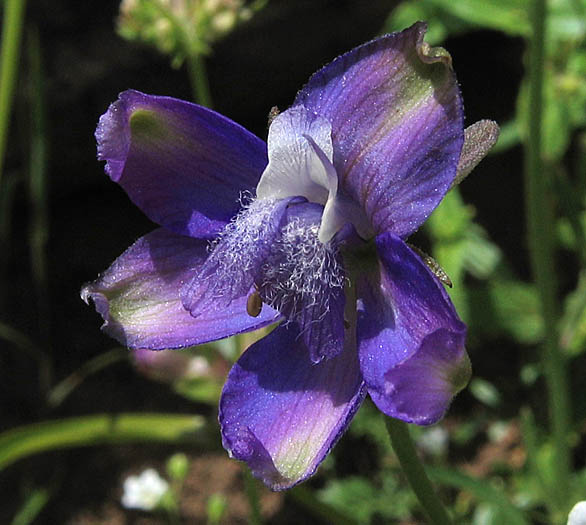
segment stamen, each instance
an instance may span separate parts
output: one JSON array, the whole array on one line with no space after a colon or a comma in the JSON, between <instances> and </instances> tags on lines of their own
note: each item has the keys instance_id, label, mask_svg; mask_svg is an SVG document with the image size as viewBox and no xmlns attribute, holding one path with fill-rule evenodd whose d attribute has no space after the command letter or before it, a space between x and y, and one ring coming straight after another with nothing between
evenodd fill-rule
<instances>
[{"instance_id":1,"label":"stamen","mask_svg":"<svg viewBox=\"0 0 586 525\"><path fill-rule=\"evenodd\" d=\"M255 291L251 293L248 297L247 302L247 311L248 315L254 317L258 317L262 311L262 307L263 303L259 293L256 289Z\"/></svg>"},{"instance_id":2,"label":"stamen","mask_svg":"<svg viewBox=\"0 0 586 525\"><path fill-rule=\"evenodd\" d=\"M259 278L263 263L270 252L274 236L278 234L281 226L281 217L288 201L277 202L271 199L257 200L250 202L225 228L217 239L210 244L211 253L207 260L189 285L184 296L184 305L194 316L214 300L227 305L235 298L248 293L255 281Z\"/></svg>"},{"instance_id":3,"label":"stamen","mask_svg":"<svg viewBox=\"0 0 586 525\"><path fill-rule=\"evenodd\" d=\"M259 290L263 301L286 316L288 320L302 321L304 311L311 309L313 323L322 320L330 309L330 301L334 294L340 293L345 283L345 278L337 248L332 242L323 243L318 239L319 224L308 223L296 217L284 227L281 236L277 239L263 268L263 279Z\"/></svg>"}]
</instances>

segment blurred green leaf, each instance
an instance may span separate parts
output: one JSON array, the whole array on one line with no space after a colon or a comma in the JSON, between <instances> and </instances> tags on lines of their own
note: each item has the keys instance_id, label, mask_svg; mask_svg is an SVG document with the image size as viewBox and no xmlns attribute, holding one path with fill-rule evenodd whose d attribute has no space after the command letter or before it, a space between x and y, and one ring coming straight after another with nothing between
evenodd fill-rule
<instances>
[{"instance_id":1,"label":"blurred green leaf","mask_svg":"<svg viewBox=\"0 0 586 525\"><path fill-rule=\"evenodd\" d=\"M334 523L337 525L354 525L358 523L352 516L340 511L334 506L327 503L316 497L315 492L303 485L298 485L286 492L286 496L292 499L299 505L312 514L327 523Z\"/></svg>"},{"instance_id":2,"label":"blurred green leaf","mask_svg":"<svg viewBox=\"0 0 586 525\"><path fill-rule=\"evenodd\" d=\"M436 467L427 467L426 469L430 478L436 483L449 486L470 492L477 500L496 506L500 511L501 515L506 519L500 522L509 525L529 525L522 511L513 505L507 498L502 491L496 488L488 481L474 478L462 473L447 469Z\"/></svg>"},{"instance_id":3,"label":"blurred green leaf","mask_svg":"<svg viewBox=\"0 0 586 525\"><path fill-rule=\"evenodd\" d=\"M583 270L580 275L576 289L567 295L564 306L564 312L561 320L560 343L561 348L570 355L578 355L586 351L586 270Z\"/></svg>"},{"instance_id":4,"label":"blurred green leaf","mask_svg":"<svg viewBox=\"0 0 586 525\"><path fill-rule=\"evenodd\" d=\"M27 525L32 524L48 502L51 495L51 491L45 488L39 488L33 490L27 497L25 503L14 517L10 525Z\"/></svg>"},{"instance_id":5,"label":"blurred green leaf","mask_svg":"<svg viewBox=\"0 0 586 525\"><path fill-rule=\"evenodd\" d=\"M400 486L397 472L383 474L383 481L379 485L364 477L349 477L332 481L323 489L319 493L319 498L326 503L335 507L341 512L361 524L367 524L372 523L375 516L386 520L406 518L410 516L410 510L414 501L409 490Z\"/></svg>"},{"instance_id":6,"label":"blurred green leaf","mask_svg":"<svg viewBox=\"0 0 586 525\"><path fill-rule=\"evenodd\" d=\"M552 40L568 41L572 40L579 41L586 35L586 2L583 0L549 0L549 10L547 22L547 32Z\"/></svg>"},{"instance_id":7,"label":"blurred green leaf","mask_svg":"<svg viewBox=\"0 0 586 525\"><path fill-rule=\"evenodd\" d=\"M194 402L209 404L214 406L217 405L221 393L222 385L214 377L205 378L185 379L178 381L173 384L173 389L179 394Z\"/></svg>"},{"instance_id":8,"label":"blurred green leaf","mask_svg":"<svg viewBox=\"0 0 586 525\"><path fill-rule=\"evenodd\" d=\"M186 455L182 453L176 453L169 458L166 463L166 471L170 478L174 481L183 481L187 475L189 468L189 462Z\"/></svg>"},{"instance_id":9,"label":"blurred green leaf","mask_svg":"<svg viewBox=\"0 0 586 525\"><path fill-rule=\"evenodd\" d=\"M466 22L478 26L501 31L514 36L530 36L530 27L528 16L529 0L492 0L488 2L484 0L428 0L429 3Z\"/></svg>"},{"instance_id":10,"label":"blurred green leaf","mask_svg":"<svg viewBox=\"0 0 586 525\"><path fill-rule=\"evenodd\" d=\"M481 402L493 408L497 407L501 402L501 397L499 392L493 384L484 379L476 377L472 379L468 387L473 396Z\"/></svg>"},{"instance_id":11,"label":"blurred green leaf","mask_svg":"<svg viewBox=\"0 0 586 525\"><path fill-rule=\"evenodd\" d=\"M559 160L564 153L569 143L571 130L571 122L566 101L562 98L560 90L556 88L556 80L550 70L546 69L543 82L543 89L544 105L542 125L543 135L543 153L546 159L553 161ZM525 125L528 121L528 113L533 110L529 106L529 84L526 79L520 88L517 109L517 122L521 122L519 130L522 138L527 137L527 130Z\"/></svg>"},{"instance_id":12,"label":"blurred green leaf","mask_svg":"<svg viewBox=\"0 0 586 525\"><path fill-rule=\"evenodd\" d=\"M38 453L65 448L103 444L133 443L140 442L188 443L209 446L210 441L207 435L208 425L202 416L158 414L128 414L107 415L109 414L80 417L37 423L12 429L0 434L0 470L20 459Z\"/></svg>"},{"instance_id":13,"label":"blurred green leaf","mask_svg":"<svg viewBox=\"0 0 586 525\"><path fill-rule=\"evenodd\" d=\"M225 513L228 507L228 502L226 498L223 494L219 493L214 493L208 498L206 506L207 521L208 525L216 525L220 524Z\"/></svg>"},{"instance_id":14,"label":"blurred green leaf","mask_svg":"<svg viewBox=\"0 0 586 525\"><path fill-rule=\"evenodd\" d=\"M499 280L491 281L484 286L470 287L469 291L470 305L470 323L473 331L480 337L494 338L504 334L508 334L520 343L531 344L539 342L543 334L543 325L539 307L538 297L534 285L512 280Z\"/></svg>"},{"instance_id":15,"label":"blurred green leaf","mask_svg":"<svg viewBox=\"0 0 586 525\"><path fill-rule=\"evenodd\" d=\"M417 21L423 20L428 21L428 32L426 33L425 40L432 45L440 45L448 36L464 32L472 27L465 22L446 13L431 3L418 0L411 0L399 4L391 13L388 17L383 27L383 32L393 32L400 31L410 26Z\"/></svg>"},{"instance_id":16,"label":"blurred green leaf","mask_svg":"<svg viewBox=\"0 0 586 525\"><path fill-rule=\"evenodd\" d=\"M437 45L448 37L469 30L477 28L485 28L502 31L513 36L530 36L530 26L527 13L530 0L492 0L488 2L484 0L460 0L456 2L449 0L429 0L425 2L417 1L402 2L392 13L385 23L385 31L397 31L409 26L418 20L426 20L429 24L429 32L425 39L432 45Z\"/></svg>"},{"instance_id":17,"label":"blurred green leaf","mask_svg":"<svg viewBox=\"0 0 586 525\"><path fill-rule=\"evenodd\" d=\"M440 204L431 215L426 223L426 227L435 241L442 242L461 238L466 231L469 224L474 214L473 209L464 203L458 188L455 188L447 194Z\"/></svg>"},{"instance_id":18,"label":"blurred green leaf","mask_svg":"<svg viewBox=\"0 0 586 525\"><path fill-rule=\"evenodd\" d=\"M363 404L354 418L350 427L350 432L357 436L366 436L371 438L381 452L391 453L392 450L384 421L380 416L380 412L368 398Z\"/></svg>"}]
</instances>

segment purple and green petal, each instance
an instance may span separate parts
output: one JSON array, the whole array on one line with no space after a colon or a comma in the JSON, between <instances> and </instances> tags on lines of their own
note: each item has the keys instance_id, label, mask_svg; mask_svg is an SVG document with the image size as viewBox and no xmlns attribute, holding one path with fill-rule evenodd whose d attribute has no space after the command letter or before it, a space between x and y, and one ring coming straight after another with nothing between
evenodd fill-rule
<instances>
[{"instance_id":1,"label":"purple and green petal","mask_svg":"<svg viewBox=\"0 0 586 525\"><path fill-rule=\"evenodd\" d=\"M465 334L461 332L454 332L444 329L440 329L425 337L417 351L413 355L389 370L385 375L385 392L379 399L379 408L392 417L421 425L426 425L434 423L443 417L455 395L467 385L471 374L471 364L465 349Z\"/></svg>"},{"instance_id":2,"label":"purple and green petal","mask_svg":"<svg viewBox=\"0 0 586 525\"><path fill-rule=\"evenodd\" d=\"M177 233L194 237L213 236L238 212L240 195L246 191L253 192L267 163L266 144L242 127L219 114L197 105L168 97L152 96L131 90L122 93L119 98L100 119L96 133L98 144L98 158L107 162L106 171L111 178L123 187L133 202L153 221Z\"/></svg>"},{"instance_id":3,"label":"purple and green petal","mask_svg":"<svg viewBox=\"0 0 586 525\"><path fill-rule=\"evenodd\" d=\"M165 349L170 348L180 348L219 339L265 326L279 320L279 314L267 306L256 319L246 313L246 294L234 299L228 307L213 305L195 319L183 306L179 294L182 283L191 278L196 267L203 264L208 255L208 241L178 235L161 228L139 239L114 262L95 282L85 285L80 295L87 302L91 299L104 320L103 330L123 344L131 348Z\"/></svg>"},{"instance_id":4,"label":"purple and green petal","mask_svg":"<svg viewBox=\"0 0 586 525\"><path fill-rule=\"evenodd\" d=\"M229 375L220 400L220 421L224 446L233 457L246 462L256 476L274 490L287 489L312 475L347 427L365 395L356 353L349 348L336 357L313 364L294 324L280 327L248 349L234 366Z\"/></svg>"},{"instance_id":5,"label":"purple and green petal","mask_svg":"<svg viewBox=\"0 0 586 525\"><path fill-rule=\"evenodd\" d=\"M388 35L358 47L338 58L315 74L297 96L294 106L302 106L329 121L332 127L333 159L343 192L362 206L376 234L389 231L403 238L417 229L443 198L455 176L463 140L463 108L449 54L441 48L430 48L423 40L427 25L419 22L405 31Z\"/></svg>"},{"instance_id":6,"label":"purple and green petal","mask_svg":"<svg viewBox=\"0 0 586 525\"><path fill-rule=\"evenodd\" d=\"M357 332L361 369L370 395L380 410L389 415L411 422L430 423L440 418L453 396L462 386L462 378L452 371L462 364L466 331L465 325L460 321L448 296L441 284L420 259L401 239L389 232L376 237L376 246L379 262L370 261L371 271L360 278L358 284L359 304ZM410 403L405 403L406 397L414 391L398 390L397 384L404 388L405 384L396 380L401 368L411 372L421 367L432 348L440 356L434 366L427 369L425 378L417 384L418 396L412 397ZM436 398L437 404L429 402L432 397ZM438 385L443 385L442 393L438 392ZM445 378L452 378L455 383L449 383Z\"/></svg>"}]
</instances>

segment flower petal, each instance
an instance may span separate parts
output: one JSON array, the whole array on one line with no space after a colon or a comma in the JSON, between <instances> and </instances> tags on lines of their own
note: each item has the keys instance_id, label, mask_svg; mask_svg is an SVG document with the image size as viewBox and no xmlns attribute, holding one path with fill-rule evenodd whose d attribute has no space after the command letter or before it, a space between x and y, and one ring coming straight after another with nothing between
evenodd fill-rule
<instances>
[{"instance_id":1,"label":"flower petal","mask_svg":"<svg viewBox=\"0 0 586 525\"><path fill-rule=\"evenodd\" d=\"M342 352L344 337L344 317L345 299L344 292L345 274L341 257L335 242L322 243L318 236L323 207L314 203L303 202L291 205L288 209L286 222L279 235L274 238L269 255L265 262L258 288L262 300L277 310L287 319L298 323L304 343L310 349L311 359L316 363L325 358L330 358Z\"/></svg>"},{"instance_id":2,"label":"flower petal","mask_svg":"<svg viewBox=\"0 0 586 525\"><path fill-rule=\"evenodd\" d=\"M244 191L253 191L267 162L265 143L232 121L210 110L194 104L167 97L151 96L133 90L124 92L100 119L96 132L99 160L107 160L106 173L121 185L134 203L144 211L149 218L175 232L193 237L212 236L224 226L238 211L240 194Z\"/></svg>"},{"instance_id":3,"label":"flower petal","mask_svg":"<svg viewBox=\"0 0 586 525\"><path fill-rule=\"evenodd\" d=\"M463 379L455 371L466 365L464 347L466 327L459 319L447 294L439 282L415 254L401 239L388 232L375 238L380 262L360 278L358 292L361 299L357 327L361 368L370 395L375 403L385 414L410 422L429 424L439 419L447 409L451 399L462 386ZM414 377L414 371L420 374L419 381L409 383L406 379ZM433 366L426 366L433 360ZM461 376L466 375L464 368Z\"/></svg>"},{"instance_id":4,"label":"flower petal","mask_svg":"<svg viewBox=\"0 0 586 525\"><path fill-rule=\"evenodd\" d=\"M319 237L322 242L327 242L347 223L353 223L359 233L364 237L370 236L372 232L367 218L356 203L338 192L338 176L332 162L331 126L329 122L302 107L298 106L279 114L273 121L269 130L268 145L269 163L262 175L257 190L258 199L303 196L311 202L323 205L324 209L320 227Z\"/></svg>"},{"instance_id":5,"label":"flower petal","mask_svg":"<svg viewBox=\"0 0 586 525\"><path fill-rule=\"evenodd\" d=\"M434 423L443 417L454 396L467 385L471 374L471 364L464 347L465 334L452 332L445 329L439 329L424 338L417 352L385 373L385 392L383 398L386 402L384 412L397 418L422 425Z\"/></svg>"},{"instance_id":6,"label":"flower petal","mask_svg":"<svg viewBox=\"0 0 586 525\"><path fill-rule=\"evenodd\" d=\"M219 240L207 260L199 266L190 280L186 281L180 292L184 307L195 317L207 312L212 305L227 307L233 300L247 293L259 279L260 274L277 236L281 233L281 226L289 204L294 199L288 198L279 200L267 199L258 199L253 201L224 229Z\"/></svg>"},{"instance_id":7,"label":"flower petal","mask_svg":"<svg viewBox=\"0 0 586 525\"><path fill-rule=\"evenodd\" d=\"M139 239L114 262L95 282L85 285L80 294L87 303L91 298L104 320L103 330L128 347L155 349L180 348L223 338L235 334L260 328L279 320L279 314L267 306L256 319L246 313L246 294L236 299L227 307L211 307L196 319L184 309L179 296L180 285L192 276L194 269L207 258L207 241L178 235L161 228Z\"/></svg>"},{"instance_id":8,"label":"flower petal","mask_svg":"<svg viewBox=\"0 0 586 525\"><path fill-rule=\"evenodd\" d=\"M332 178L318 157L307 137L313 141L317 149L321 150L330 164L332 159L331 125L328 121L302 108L293 108L278 115L273 121L269 129L268 144L269 163L262 175L257 188L257 195L259 199L302 196L315 203L326 204L329 192L337 190L337 180L335 176Z\"/></svg>"},{"instance_id":9,"label":"flower petal","mask_svg":"<svg viewBox=\"0 0 586 525\"><path fill-rule=\"evenodd\" d=\"M220 402L220 420L224 446L232 456L248 463L254 475L274 490L284 490L311 476L345 430L364 397L364 390L360 375L356 352L350 347L336 357L313 365L293 323L286 327L281 326L248 349L230 371Z\"/></svg>"},{"instance_id":10,"label":"flower petal","mask_svg":"<svg viewBox=\"0 0 586 525\"><path fill-rule=\"evenodd\" d=\"M423 40L426 24L418 23L405 31L388 35L358 47L335 60L312 76L308 83L297 96L294 106L303 106L332 123L333 160L343 191L362 206L376 233L388 231L404 237L415 231L442 199L455 176L463 140L463 109L449 54L441 48L430 48Z\"/></svg>"}]
</instances>

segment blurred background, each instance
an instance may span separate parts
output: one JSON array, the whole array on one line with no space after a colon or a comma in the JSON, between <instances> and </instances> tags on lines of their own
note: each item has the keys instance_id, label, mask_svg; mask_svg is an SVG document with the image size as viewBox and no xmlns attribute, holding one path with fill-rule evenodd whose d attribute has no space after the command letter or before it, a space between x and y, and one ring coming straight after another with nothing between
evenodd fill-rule
<instances>
[{"instance_id":1,"label":"blurred background","mask_svg":"<svg viewBox=\"0 0 586 525\"><path fill-rule=\"evenodd\" d=\"M96 158L94 131L98 118L125 88L190 100L207 88L193 84L193 68L206 67L210 98L203 101L265 140L270 107L287 108L309 76L336 56L382 33L405 28L420 18L429 21L428 41L449 49L463 95L467 126L484 117L497 121L504 131L495 149L435 213L427 225L410 240L442 263L454 283L452 298L469 328L469 351L475 373L470 386L457 397L446 419L435 427L413 430L421 453L442 485L441 494L463 523L514 523L506 512L527 511L525 523L547 523L544 489L534 469L548 470L547 403L539 345L545 333L527 247L523 172L525 120L529 112L526 56L530 34L527 0L498 1L274 0L233 4L238 13L203 24L188 46L177 42L174 26L158 23L140 1L127 2L122 16L119 1L83 2L38 0L27 2L7 127L0 190L0 430L7 431L30 425L24 434L0 434L0 523L254 523L244 470L222 450L215 416L218 394L239 346L229 341L159 357L134 355L100 332L101 317L79 299L79 288L104 270L135 240L155 227L108 178ZM568 385L572 392L572 464L584 466L586 295L583 268L586 97L585 2L552 1L545 60L544 158L553 182L548 188L556 211L553 223L560 318L556 321L565 358L571 364ZM287 493L272 493L257 485L261 519L267 523L422 523L422 517L394 458L382 420L367 400L350 428L312 480ZM144 438L98 436L65 438L37 423L71 418L132 413L196 415L197 437L173 436L168 443L143 443ZM153 467L170 485L168 498L153 509L133 509L121 503L125 479ZM586 474L579 474L574 488L586 497ZM3 21L6 17L12 0L3 0ZM22 453L17 450L19 443L34 443ZM514 510L502 505L502 497L513 502ZM79 435L89 430L77 419ZM181 2L160 2L178 10ZM154 418L153 433L164 421ZM185 24L191 12L177 16Z\"/></svg>"}]
</instances>

